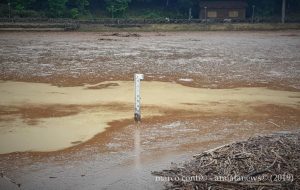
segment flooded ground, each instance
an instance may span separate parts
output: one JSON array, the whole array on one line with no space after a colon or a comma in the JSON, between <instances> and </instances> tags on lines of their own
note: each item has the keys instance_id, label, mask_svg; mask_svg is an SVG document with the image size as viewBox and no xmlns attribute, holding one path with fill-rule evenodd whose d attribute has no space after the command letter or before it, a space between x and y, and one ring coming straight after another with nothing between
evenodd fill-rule
<instances>
[{"instance_id":1,"label":"flooded ground","mask_svg":"<svg viewBox=\"0 0 300 190\"><path fill-rule=\"evenodd\" d=\"M88 85L81 87L58 87L40 83L10 82L0 82L1 105L0 126L0 154L22 151L52 151L67 148L88 140L97 134L102 132L108 127L110 122L133 118L133 82L115 81L92 85ZM206 89L187 87L182 85L164 82L142 82L143 114L144 119L155 116L162 116L171 112L177 112L190 117L203 114L208 115L220 115L228 113L241 115L250 115L254 116L261 113L254 109L258 106L270 105L290 107L296 109L300 106L300 92L294 92L271 90L264 88ZM42 111L48 111L51 113L38 115ZM53 110L46 110L50 108Z\"/></svg>"},{"instance_id":2,"label":"flooded ground","mask_svg":"<svg viewBox=\"0 0 300 190\"><path fill-rule=\"evenodd\" d=\"M141 33L141 37L117 37L107 33L0 33L0 97L0 172L20 185L22 189L161 189L163 183L155 181L155 177L151 176L151 171L172 167L171 162L179 162L190 158L193 154L224 144L278 131L293 131L299 129L300 117L300 93L299 89L300 73L299 50L300 44L299 31L277 32L226 32L160 33ZM138 125L133 122L133 74L137 72L145 73L145 79L142 83L142 122ZM17 188L17 186L0 177L0 188Z\"/></svg>"}]
</instances>

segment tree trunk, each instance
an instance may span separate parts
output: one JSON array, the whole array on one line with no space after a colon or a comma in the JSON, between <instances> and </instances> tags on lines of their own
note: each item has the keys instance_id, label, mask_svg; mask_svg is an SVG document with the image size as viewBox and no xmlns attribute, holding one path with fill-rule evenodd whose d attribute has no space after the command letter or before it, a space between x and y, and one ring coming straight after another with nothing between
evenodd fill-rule
<instances>
[{"instance_id":1,"label":"tree trunk","mask_svg":"<svg viewBox=\"0 0 300 190\"><path fill-rule=\"evenodd\" d=\"M281 18L282 23L285 23L285 19L286 5L286 0L282 0L282 20Z\"/></svg>"}]
</instances>

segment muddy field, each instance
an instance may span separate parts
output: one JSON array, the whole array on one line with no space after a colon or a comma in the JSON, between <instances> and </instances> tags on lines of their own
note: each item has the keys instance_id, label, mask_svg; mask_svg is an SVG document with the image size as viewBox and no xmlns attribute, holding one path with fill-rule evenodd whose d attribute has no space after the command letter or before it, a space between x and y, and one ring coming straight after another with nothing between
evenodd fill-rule
<instances>
[{"instance_id":1,"label":"muddy field","mask_svg":"<svg viewBox=\"0 0 300 190\"><path fill-rule=\"evenodd\" d=\"M299 31L290 31L288 32L212 32L190 33L143 33L136 35L115 35L111 33L1 33L0 37L1 49L0 59L1 79L6 80L36 81L47 82L62 85L68 85L111 80L132 80L133 73L139 72L146 74L146 80L180 81L180 78L192 78L194 86L214 87L255 86L268 86L299 89L299 35Z\"/></svg>"},{"instance_id":2,"label":"muddy field","mask_svg":"<svg viewBox=\"0 0 300 190\"><path fill-rule=\"evenodd\" d=\"M46 33L32 32L0 32L0 173L7 178L0 178L0 188L18 188L17 183L24 189L163 189L163 183L156 181L151 172L172 166L171 162L181 162L204 150L259 135L282 131L292 131L299 130L300 118L300 31L259 32L227 32L151 33L102 33L50 32ZM133 120L133 73L144 73L145 79L142 83L142 123L136 125Z\"/></svg>"}]
</instances>

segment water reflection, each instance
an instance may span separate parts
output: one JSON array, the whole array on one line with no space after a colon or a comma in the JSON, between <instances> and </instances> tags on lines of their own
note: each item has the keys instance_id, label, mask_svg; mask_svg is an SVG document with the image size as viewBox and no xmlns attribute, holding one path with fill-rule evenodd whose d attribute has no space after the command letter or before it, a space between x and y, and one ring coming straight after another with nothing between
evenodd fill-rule
<instances>
[{"instance_id":1,"label":"water reflection","mask_svg":"<svg viewBox=\"0 0 300 190\"><path fill-rule=\"evenodd\" d=\"M138 171L139 170L141 166L139 165L141 165L140 160L141 147L140 140L141 140L140 137L140 129L141 125L139 122L138 125L137 123L135 127L134 138L134 159L135 167Z\"/></svg>"},{"instance_id":2,"label":"water reflection","mask_svg":"<svg viewBox=\"0 0 300 190\"><path fill-rule=\"evenodd\" d=\"M134 164L135 182L134 180L135 186L134 184L135 188L133 189L143 189L142 187L143 183L141 177L143 176L142 174L141 157L141 139L140 135L141 131L141 125L142 124L138 123L135 125L134 134Z\"/></svg>"}]
</instances>

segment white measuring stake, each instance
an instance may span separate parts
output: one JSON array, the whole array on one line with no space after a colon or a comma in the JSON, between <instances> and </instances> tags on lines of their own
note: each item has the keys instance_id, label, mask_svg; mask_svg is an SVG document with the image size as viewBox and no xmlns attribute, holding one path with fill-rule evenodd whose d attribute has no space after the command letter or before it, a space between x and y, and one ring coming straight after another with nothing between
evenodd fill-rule
<instances>
[{"instance_id":1,"label":"white measuring stake","mask_svg":"<svg viewBox=\"0 0 300 190\"><path fill-rule=\"evenodd\" d=\"M134 118L136 122L141 121L141 109L140 111L141 106L141 102L140 87L140 81L144 79L144 75L142 74L134 74L134 78L135 92L135 109Z\"/></svg>"}]
</instances>

